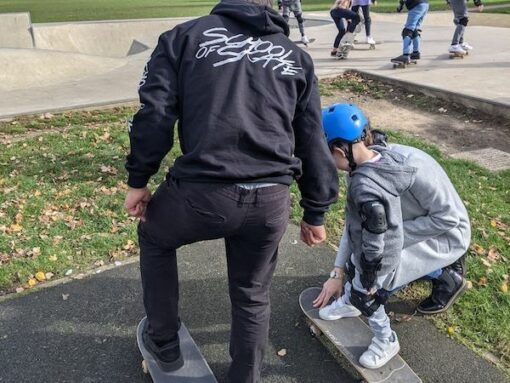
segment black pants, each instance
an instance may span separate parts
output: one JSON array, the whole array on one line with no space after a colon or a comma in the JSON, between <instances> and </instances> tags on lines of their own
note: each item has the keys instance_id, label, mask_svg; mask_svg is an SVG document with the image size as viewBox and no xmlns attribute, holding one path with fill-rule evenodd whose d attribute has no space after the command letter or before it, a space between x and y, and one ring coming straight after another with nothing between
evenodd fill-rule
<instances>
[{"instance_id":1,"label":"black pants","mask_svg":"<svg viewBox=\"0 0 510 383\"><path fill-rule=\"evenodd\" d=\"M371 36L371 24L370 9L370 5L365 5L359 6L361 5L356 5L351 7L352 11L358 14L359 10L360 6L361 7L363 15L365 26L366 37Z\"/></svg>"},{"instance_id":2,"label":"black pants","mask_svg":"<svg viewBox=\"0 0 510 383\"><path fill-rule=\"evenodd\" d=\"M233 185L180 182L170 178L159 186L147 208L146 222L139 224L140 259L144 302L149 324L149 334L154 341L160 344L175 337L178 329L178 308L179 290L176 251L180 246L198 241L225 238L232 320L230 344L230 353L232 360L228 375L231 382L240 383L259 382L262 362L268 336L270 312L270 302L269 293L272 276L277 262L278 245L287 227L290 202L288 186L280 185L250 190ZM211 261L204 258L204 264Z\"/></svg>"},{"instance_id":3,"label":"black pants","mask_svg":"<svg viewBox=\"0 0 510 383\"><path fill-rule=\"evenodd\" d=\"M346 31L344 24L344 18L347 22L347 32L353 33L357 25L360 21L358 14L348 9L336 8L332 10L331 9L330 14L338 30L338 33L335 39L333 47L338 48L340 44L341 38L345 35Z\"/></svg>"}]
</instances>

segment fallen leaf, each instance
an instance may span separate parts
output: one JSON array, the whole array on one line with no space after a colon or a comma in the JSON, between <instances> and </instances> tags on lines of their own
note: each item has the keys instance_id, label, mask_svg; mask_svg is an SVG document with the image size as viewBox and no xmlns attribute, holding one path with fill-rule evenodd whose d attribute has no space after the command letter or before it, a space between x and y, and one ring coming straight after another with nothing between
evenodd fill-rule
<instances>
[{"instance_id":1,"label":"fallen leaf","mask_svg":"<svg viewBox=\"0 0 510 383\"><path fill-rule=\"evenodd\" d=\"M35 274L35 279L36 277L37 281L41 282L45 280L46 280L46 276L44 272L43 272L40 271Z\"/></svg>"},{"instance_id":2,"label":"fallen leaf","mask_svg":"<svg viewBox=\"0 0 510 383\"><path fill-rule=\"evenodd\" d=\"M495 246L491 246L487 255L488 260L494 263L495 262L499 259L499 255L496 247Z\"/></svg>"},{"instance_id":3,"label":"fallen leaf","mask_svg":"<svg viewBox=\"0 0 510 383\"><path fill-rule=\"evenodd\" d=\"M283 357L287 355L287 351L286 349L282 349L278 351L277 354L278 356Z\"/></svg>"},{"instance_id":4,"label":"fallen leaf","mask_svg":"<svg viewBox=\"0 0 510 383\"><path fill-rule=\"evenodd\" d=\"M49 261L53 262L57 261L57 257L56 255L52 255L48 257Z\"/></svg>"},{"instance_id":5,"label":"fallen leaf","mask_svg":"<svg viewBox=\"0 0 510 383\"><path fill-rule=\"evenodd\" d=\"M62 294L62 298L64 301L68 300L69 296L69 294Z\"/></svg>"},{"instance_id":6,"label":"fallen leaf","mask_svg":"<svg viewBox=\"0 0 510 383\"><path fill-rule=\"evenodd\" d=\"M500 291L506 294L507 292L508 294L508 285L507 281L503 281L500 285Z\"/></svg>"},{"instance_id":7,"label":"fallen leaf","mask_svg":"<svg viewBox=\"0 0 510 383\"><path fill-rule=\"evenodd\" d=\"M472 289L473 287L473 283L470 281L466 281L466 288L468 289Z\"/></svg>"},{"instance_id":8,"label":"fallen leaf","mask_svg":"<svg viewBox=\"0 0 510 383\"><path fill-rule=\"evenodd\" d=\"M45 276L47 280L49 280L53 278L54 276L54 274L50 272L47 272L46 274L45 272Z\"/></svg>"},{"instance_id":9,"label":"fallen leaf","mask_svg":"<svg viewBox=\"0 0 510 383\"><path fill-rule=\"evenodd\" d=\"M497 223L496 220L492 220L491 219L490 224L493 228L496 228L497 227Z\"/></svg>"},{"instance_id":10,"label":"fallen leaf","mask_svg":"<svg viewBox=\"0 0 510 383\"><path fill-rule=\"evenodd\" d=\"M24 291L25 289L23 287L19 287L15 289L16 293L20 293Z\"/></svg>"},{"instance_id":11,"label":"fallen leaf","mask_svg":"<svg viewBox=\"0 0 510 383\"><path fill-rule=\"evenodd\" d=\"M28 285L31 287L35 286L38 283L36 279L32 278L31 277L28 281Z\"/></svg>"},{"instance_id":12,"label":"fallen leaf","mask_svg":"<svg viewBox=\"0 0 510 383\"><path fill-rule=\"evenodd\" d=\"M485 253L485 249L481 246L475 243L471 246L471 250L475 252L480 255L483 255Z\"/></svg>"},{"instance_id":13,"label":"fallen leaf","mask_svg":"<svg viewBox=\"0 0 510 383\"><path fill-rule=\"evenodd\" d=\"M74 270L70 269L65 272L65 276L68 276L72 274L74 272L72 271Z\"/></svg>"},{"instance_id":14,"label":"fallen leaf","mask_svg":"<svg viewBox=\"0 0 510 383\"><path fill-rule=\"evenodd\" d=\"M23 230L22 226L18 224L14 224L10 225L8 230L13 233L19 232Z\"/></svg>"},{"instance_id":15,"label":"fallen leaf","mask_svg":"<svg viewBox=\"0 0 510 383\"><path fill-rule=\"evenodd\" d=\"M447 329L447 331L449 335L453 335L455 333L455 329L451 326L450 325Z\"/></svg>"},{"instance_id":16,"label":"fallen leaf","mask_svg":"<svg viewBox=\"0 0 510 383\"><path fill-rule=\"evenodd\" d=\"M487 267L491 267L492 265L487 259L483 259L481 260L483 264Z\"/></svg>"},{"instance_id":17,"label":"fallen leaf","mask_svg":"<svg viewBox=\"0 0 510 383\"><path fill-rule=\"evenodd\" d=\"M484 287L488 285L488 281L487 277L481 277L478 282L477 281L478 286Z\"/></svg>"},{"instance_id":18,"label":"fallen leaf","mask_svg":"<svg viewBox=\"0 0 510 383\"><path fill-rule=\"evenodd\" d=\"M32 255L33 257L37 257L41 254L41 250L40 247L34 247L32 250Z\"/></svg>"},{"instance_id":19,"label":"fallen leaf","mask_svg":"<svg viewBox=\"0 0 510 383\"><path fill-rule=\"evenodd\" d=\"M402 315L396 315L395 317L395 321L400 323L401 322L407 322L413 319L414 315L415 314L406 314Z\"/></svg>"},{"instance_id":20,"label":"fallen leaf","mask_svg":"<svg viewBox=\"0 0 510 383\"><path fill-rule=\"evenodd\" d=\"M508 281L509 279L509 275L508 274L504 274L503 276L502 274L502 277L504 281Z\"/></svg>"},{"instance_id":21,"label":"fallen leaf","mask_svg":"<svg viewBox=\"0 0 510 383\"><path fill-rule=\"evenodd\" d=\"M20 224L21 223L23 219L23 215L21 213L17 213L15 217L15 222L16 224Z\"/></svg>"}]
</instances>

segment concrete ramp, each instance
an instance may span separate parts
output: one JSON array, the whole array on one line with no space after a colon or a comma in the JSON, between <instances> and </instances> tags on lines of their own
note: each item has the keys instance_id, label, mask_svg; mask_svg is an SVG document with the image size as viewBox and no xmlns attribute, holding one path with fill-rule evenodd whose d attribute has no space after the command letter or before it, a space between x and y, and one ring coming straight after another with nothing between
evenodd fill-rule
<instances>
[{"instance_id":1,"label":"concrete ramp","mask_svg":"<svg viewBox=\"0 0 510 383\"><path fill-rule=\"evenodd\" d=\"M33 48L34 46L32 34L32 28L30 16L29 12L23 13L10 13L0 14L0 48Z\"/></svg>"},{"instance_id":2,"label":"concrete ramp","mask_svg":"<svg viewBox=\"0 0 510 383\"><path fill-rule=\"evenodd\" d=\"M124 57L134 52L138 53L146 49L141 49L141 43L147 47L154 47L160 34L172 28L180 22L179 20L158 19L154 20L147 20L95 22L41 24L34 25L34 37L36 49L72 52L108 57Z\"/></svg>"},{"instance_id":3,"label":"concrete ramp","mask_svg":"<svg viewBox=\"0 0 510 383\"><path fill-rule=\"evenodd\" d=\"M121 67L127 63L127 58L108 58L65 52L56 52L33 49L0 49L0 91L6 91L54 85L70 81L74 81L86 78L90 76L108 72L114 69Z\"/></svg>"}]
</instances>

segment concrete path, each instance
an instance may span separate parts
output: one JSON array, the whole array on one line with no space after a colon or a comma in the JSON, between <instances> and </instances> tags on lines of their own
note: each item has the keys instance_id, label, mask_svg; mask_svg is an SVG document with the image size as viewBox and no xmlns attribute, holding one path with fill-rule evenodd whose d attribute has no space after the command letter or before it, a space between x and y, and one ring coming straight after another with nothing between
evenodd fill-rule
<instances>
[{"instance_id":1,"label":"concrete path","mask_svg":"<svg viewBox=\"0 0 510 383\"><path fill-rule=\"evenodd\" d=\"M64 383L123 382L143 382L143 377L140 370L140 356L135 343L135 328L144 311L142 306L138 264L132 263L91 277L52 287L0 302L0 383L13 383L43 381ZM282 242L280 258L272 288L272 316L270 338L263 375L263 383L309 383L354 382L358 381L339 365L321 343L310 336L297 302L298 294L306 287L320 285L333 264L334 252L326 246L310 249L299 242L298 228L291 224ZM181 286L181 315L211 366L220 382L224 382L229 362L228 345L230 314L223 241L211 241L182 248L179 255ZM402 345L401 355L425 382L451 383L508 382L495 367L439 332L425 319L416 316L411 321L394 325ZM282 348L287 349L287 355L281 358L275 353ZM389 309L398 312L399 304L394 302Z\"/></svg>"},{"instance_id":2,"label":"concrete path","mask_svg":"<svg viewBox=\"0 0 510 383\"><path fill-rule=\"evenodd\" d=\"M498 106L504 110L510 110L510 78L508 74L510 67L510 50L506 49L510 44L510 29L481 26L470 26L465 37L475 47L475 51L466 59L448 60L447 50L453 30L450 14L446 12L430 13L423 26L423 58L418 65L404 70L393 70L388 59L401 53L401 32L406 14L387 14L373 15L373 33L376 39L383 42L375 51L363 50L367 46L359 45L360 50L352 51L348 60L337 61L329 57L329 51L336 33L334 25L314 26L312 19L330 21L327 12L308 14L307 35L318 39L308 50L314 59L318 75L323 76L339 74L348 69L356 69L389 79L433 88L453 95L458 93L472 99L473 103L482 102ZM55 78L52 84L35 83L32 87L15 89L0 86L0 119L16 115L94 106L137 100L137 86L142 70L159 33L186 19L166 19L151 21L136 20L123 22L34 24L33 29L37 47L37 36L51 36L54 31L59 30L64 34L83 30L87 36L95 31L103 31L104 36L94 35L94 40L98 45L103 39L109 43L115 31L132 29L140 32L141 43L151 46L149 50L129 57L120 67L79 78ZM297 32L294 28L292 38L297 39ZM144 31L144 22L150 31ZM37 67L38 61L32 64ZM77 40L78 34L72 39ZM160 30L154 26L159 25Z\"/></svg>"}]
</instances>

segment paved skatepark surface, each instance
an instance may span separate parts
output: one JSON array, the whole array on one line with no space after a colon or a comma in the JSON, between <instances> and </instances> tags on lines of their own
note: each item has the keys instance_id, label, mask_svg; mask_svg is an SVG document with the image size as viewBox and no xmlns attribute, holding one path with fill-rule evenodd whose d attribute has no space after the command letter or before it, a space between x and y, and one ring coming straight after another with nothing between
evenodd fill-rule
<instances>
[{"instance_id":1,"label":"paved skatepark surface","mask_svg":"<svg viewBox=\"0 0 510 383\"><path fill-rule=\"evenodd\" d=\"M135 339L136 326L144 313L142 305L138 263L134 262L87 278L48 288L20 297L0 302L0 383L12 383L36 381L84 383L103 382L113 383L142 382L141 360ZM263 383L305 383L358 382L331 355L319 341L311 337L298 304L299 293L308 286L321 286L334 261L334 251L325 245L311 249L299 242L299 229L291 224L281 244L280 258L272 288L272 315L269 346L267 350L263 375ZM223 241L211 241L184 247L179 253L179 265L181 284L181 316L220 382L225 382L229 362L228 341L230 322L230 309ZM440 333L425 318L415 317L411 321L394 325L402 346L401 355L425 382L450 383L507 382L506 377L493 366L470 351ZM395 302L388 309L398 312L400 304ZM281 349L287 349L287 356L281 357L276 354Z\"/></svg>"},{"instance_id":2,"label":"paved skatepark surface","mask_svg":"<svg viewBox=\"0 0 510 383\"><path fill-rule=\"evenodd\" d=\"M137 87L144 65L156 43L159 34L186 20L182 18L97 22L30 24L29 17L22 14L3 14L0 25L0 64L5 69L0 72L0 118L17 115L118 103L137 100ZM337 30L325 12L307 14L306 31L308 36L318 39L307 49L313 57L319 77L339 74L348 69L356 69L392 79L405 81L465 95L510 107L510 75L510 50L500 48L510 46L510 29L481 26L469 26L465 38L476 48L468 58L452 60L448 59L447 50L453 30L450 14L443 12L429 14L423 26L423 58L418 65L402 70L393 70L388 59L401 53L401 32L406 14L373 14L373 35L380 43L375 51L366 50L367 45L359 45L359 50L352 50L348 60L338 61L328 56ZM296 41L300 35L294 27L290 37Z\"/></svg>"}]
</instances>

